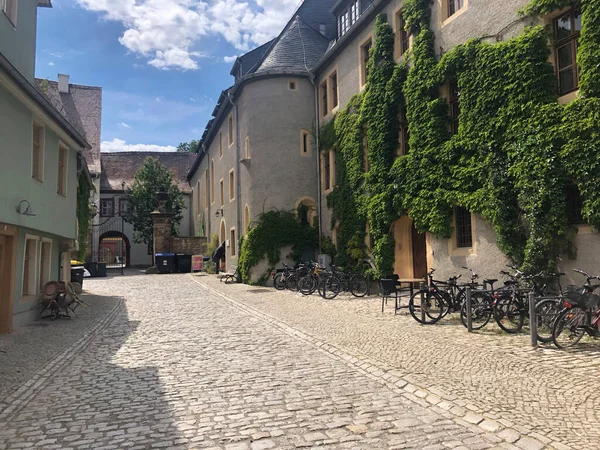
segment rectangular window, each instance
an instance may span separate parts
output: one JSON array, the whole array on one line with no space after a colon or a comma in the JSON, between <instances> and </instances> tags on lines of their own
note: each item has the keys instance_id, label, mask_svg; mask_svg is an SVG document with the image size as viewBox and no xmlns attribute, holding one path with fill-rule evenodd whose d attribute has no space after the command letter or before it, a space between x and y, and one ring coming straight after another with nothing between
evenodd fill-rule
<instances>
[{"instance_id":1,"label":"rectangular window","mask_svg":"<svg viewBox=\"0 0 600 450\"><path fill-rule=\"evenodd\" d=\"M297 82L294 80L288 80L288 89L294 91L296 90L297 86Z\"/></svg>"},{"instance_id":2,"label":"rectangular window","mask_svg":"<svg viewBox=\"0 0 600 450\"><path fill-rule=\"evenodd\" d=\"M568 219L570 224L584 224L585 222L582 215L583 200L580 193L579 189L577 185L573 183L569 183L566 188L567 214Z\"/></svg>"},{"instance_id":3,"label":"rectangular window","mask_svg":"<svg viewBox=\"0 0 600 450\"><path fill-rule=\"evenodd\" d=\"M17 6L18 0L0 0L0 5L2 5L2 10L5 15L15 28L17 24Z\"/></svg>"},{"instance_id":4,"label":"rectangular window","mask_svg":"<svg viewBox=\"0 0 600 450\"><path fill-rule=\"evenodd\" d=\"M114 199L101 199L100 202L100 216L103 217L113 217L114 215Z\"/></svg>"},{"instance_id":5,"label":"rectangular window","mask_svg":"<svg viewBox=\"0 0 600 450\"><path fill-rule=\"evenodd\" d=\"M207 168L205 171L205 207L208 208L209 202L210 185L209 184L209 171Z\"/></svg>"},{"instance_id":6,"label":"rectangular window","mask_svg":"<svg viewBox=\"0 0 600 450\"><path fill-rule=\"evenodd\" d=\"M32 156L32 177L38 181L43 183L44 167L44 160L45 138L45 129L34 122L33 127Z\"/></svg>"},{"instance_id":7,"label":"rectangular window","mask_svg":"<svg viewBox=\"0 0 600 450\"><path fill-rule=\"evenodd\" d=\"M337 162L335 149L331 149L329 153L330 157L330 183L332 187L333 188L336 184L336 168Z\"/></svg>"},{"instance_id":8,"label":"rectangular window","mask_svg":"<svg viewBox=\"0 0 600 450\"><path fill-rule=\"evenodd\" d=\"M368 75L369 77L368 68L368 63L370 56L370 51L372 47L372 39L370 39L360 47L360 53L361 75L361 86L364 86L368 81Z\"/></svg>"},{"instance_id":9,"label":"rectangular window","mask_svg":"<svg viewBox=\"0 0 600 450\"><path fill-rule=\"evenodd\" d=\"M555 48L556 69L558 78L559 90L559 95L563 95L578 89L579 78L578 69L576 58L577 56L578 44L581 28L581 13L576 10L571 10L554 20L554 30L556 43Z\"/></svg>"},{"instance_id":10,"label":"rectangular window","mask_svg":"<svg viewBox=\"0 0 600 450\"><path fill-rule=\"evenodd\" d=\"M449 83L449 101L451 121L450 131L452 135L458 134L459 126L460 107L459 103L460 97L460 93L456 79Z\"/></svg>"},{"instance_id":11,"label":"rectangular window","mask_svg":"<svg viewBox=\"0 0 600 450\"><path fill-rule=\"evenodd\" d=\"M311 152L311 136L309 132L305 130L301 130L301 155L304 156L309 156Z\"/></svg>"},{"instance_id":12,"label":"rectangular window","mask_svg":"<svg viewBox=\"0 0 600 450\"><path fill-rule=\"evenodd\" d=\"M338 95L338 83L337 72L334 72L329 78L329 85L331 92L331 108L333 109L337 107L339 102Z\"/></svg>"},{"instance_id":13,"label":"rectangular window","mask_svg":"<svg viewBox=\"0 0 600 450\"><path fill-rule=\"evenodd\" d=\"M360 0L352 0L347 7L338 13L338 38L341 38L350 28L357 21L360 16Z\"/></svg>"},{"instance_id":14,"label":"rectangular window","mask_svg":"<svg viewBox=\"0 0 600 450\"><path fill-rule=\"evenodd\" d=\"M328 103L328 90L327 81L325 81L321 86L321 97L322 105L321 107L322 111L322 115L323 117L327 116L328 112L329 112Z\"/></svg>"},{"instance_id":15,"label":"rectangular window","mask_svg":"<svg viewBox=\"0 0 600 450\"><path fill-rule=\"evenodd\" d=\"M51 252L52 248L52 241L42 241L41 245L40 262L40 282L39 286L41 291L46 283L50 282L51 272L51 268L52 256Z\"/></svg>"},{"instance_id":16,"label":"rectangular window","mask_svg":"<svg viewBox=\"0 0 600 450\"><path fill-rule=\"evenodd\" d=\"M122 198L119 201L119 215L122 216L126 216L130 214L131 212L131 204L130 200Z\"/></svg>"},{"instance_id":17,"label":"rectangular window","mask_svg":"<svg viewBox=\"0 0 600 450\"><path fill-rule=\"evenodd\" d=\"M219 132L219 155L222 159L223 155L223 141L222 132Z\"/></svg>"},{"instance_id":18,"label":"rectangular window","mask_svg":"<svg viewBox=\"0 0 600 450\"><path fill-rule=\"evenodd\" d=\"M233 115L230 115L228 121L228 142L229 146L233 145L234 141L234 137L233 120Z\"/></svg>"},{"instance_id":19,"label":"rectangular window","mask_svg":"<svg viewBox=\"0 0 600 450\"><path fill-rule=\"evenodd\" d=\"M57 193L65 198L67 194L67 186L68 164L68 149L64 147L59 145L58 160L58 170L57 189Z\"/></svg>"},{"instance_id":20,"label":"rectangular window","mask_svg":"<svg viewBox=\"0 0 600 450\"><path fill-rule=\"evenodd\" d=\"M211 203L215 203L215 175L214 164L214 160L212 160L211 163L210 181L211 187Z\"/></svg>"},{"instance_id":21,"label":"rectangular window","mask_svg":"<svg viewBox=\"0 0 600 450\"><path fill-rule=\"evenodd\" d=\"M234 170L232 169L229 174L229 200L232 201L235 199L235 179Z\"/></svg>"},{"instance_id":22,"label":"rectangular window","mask_svg":"<svg viewBox=\"0 0 600 450\"><path fill-rule=\"evenodd\" d=\"M330 158L328 153L324 153L323 156L323 168L324 186L324 190L327 191L331 189L331 184L330 163Z\"/></svg>"},{"instance_id":23,"label":"rectangular window","mask_svg":"<svg viewBox=\"0 0 600 450\"><path fill-rule=\"evenodd\" d=\"M38 292L36 280L36 269L39 265L37 259L38 238L26 238L25 244L22 289L22 296L37 295Z\"/></svg>"},{"instance_id":24,"label":"rectangular window","mask_svg":"<svg viewBox=\"0 0 600 450\"><path fill-rule=\"evenodd\" d=\"M235 229L231 229L230 232L230 242L231 256L235 256L236 254L236 236Z\"/></svg>"},{"instance_id":25,"label":"rectangular window","mask_svg":"<svg viewBox=\"0 0 600 450\"><path fill-rule=\"evenodd\" d=\"M457 248L469 248L473 246L472 235L472 230L471 215L469 211L462 207L455 207L455 212L456 243Z\"/></svg>"},{"instance_id":26,"label":"rectangular window","mask_svg":"<svg viewBox=\"0 0 600 450\"><path fill-rule=\"evenodd\" d=\"M409 151L409 137L408 122L406 116L406 112L402 111L400 115L400 124L399 141L398 156L408 155Z\"/></svg>"},{"instance_id":27,"label":"rectangular window","mask_svg":"<svg viewBox=\"0 0 600 450\"><path fill-rule=\"evenodd\" d=\"M447 5L447 17L450 17L463 8L464 4L464 0L445 0L448 2Z\"/></svg>"},{"instance_id":28,"label":"rectangular window","mask_svg":"<svg viewBox=\"0 0 600 450\"><path fill-rule=\"evenodd\" d=\"M406 28L406 22L401 12L398 12L396 18L397 29L396 32L396 57L400 57L404 55L409 49L410 40L410 36Z\"/></svg>"},{"instance_id":29,"label":"rectangular window","mask_svg":"<svg viewBox=\"0 0 600 450\"><path fill-rule=\"evenodd\" d=\"M224 206L224 181L222 178L220 181L220 205L223 206Z\"/></svg>"},{"instance_id":30,"label":"rectangular window","mask_svg":"<svg viewBox=\"0 0 600 450\"><path fill-rule=\"evenodd\" d=\"M197 182L197 186L196 193L197 197L196 199L197 203L196 208L197 206L197 213L198 215L201 211L201 190L200 188L201 184L199 179Z\"/></svg>"}]
</instances>

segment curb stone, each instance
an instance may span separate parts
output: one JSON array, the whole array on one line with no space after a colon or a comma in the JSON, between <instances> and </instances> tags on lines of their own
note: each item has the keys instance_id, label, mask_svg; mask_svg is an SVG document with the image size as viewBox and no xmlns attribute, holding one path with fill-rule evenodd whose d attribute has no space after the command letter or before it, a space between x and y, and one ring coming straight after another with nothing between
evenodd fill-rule
<instances>
[{"instance_id":1,"label":"curb stone","mask_svg":"<svg viewBox=\"0 0 600 450\"><path fill-rule=\"evenodd\" d=\"M19 412L39 393L48 385L48 380L54 376L68 363L90 344L114 319L119 312L123 307L125 302L123 297L118 297L118 300L111 310L92 328L74 343L56 357L52 359L39 370L27 381L18 389L4 400L0 405L0 429L6 426L15 415Z\"/></svg>"},{"instance_id":2,"label":"curb stone","mask_svg":"<svg viewBox=\"0 0 600 450\"><path fill-rule=\"evenodd\" d=\"M389 366L384 363L363 356L359 359L349 351L335 345L327 343L316 337L290 326L284 322L241 302L189 275L190 279L213 294L225 300L238 309L265 322L289 335L298 339L326 354L342 362L392 390L418 404L425 403L430 406L435 407L440 401L439 393L432 392L425 388L418 386L413 382L406 379L406 375L400 376L397 368ZM560 448L566 450L572 448L561 443L553 442L547 445L534 437L541 435L525 427L519 427L522 432L515 432L519 435L515 441L512 436L507 440L506 435L502 433L505 428L504 424L497 423L498 427L492 434L503 442L515 445L522 439L522 444L535 446L540 449L547 448ZM454 421L464 426L468 425L479 432L490 433L489 426L489 421L481 420L477 422L479 425L467 422L467 415L470 419L475 414L471 410L458 406L460 401L443 399L444 411L455 417ZM427 394L424 398L415 397L414 393L419 390Z\"/></svg>"}]
</instances>

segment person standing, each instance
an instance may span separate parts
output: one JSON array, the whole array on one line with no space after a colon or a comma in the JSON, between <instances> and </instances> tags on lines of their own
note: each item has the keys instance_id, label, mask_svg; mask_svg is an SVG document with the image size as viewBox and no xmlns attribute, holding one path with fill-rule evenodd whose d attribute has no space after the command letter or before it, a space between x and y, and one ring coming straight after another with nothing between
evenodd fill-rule
<instances>
[{"instance_id":1,"label":"person standing","mask_svg":"<svg viewBox=\"0 0 600 450\"><path fill-rule=\"evenodd\" d=\"M225 248L226 242L223 242L212 254L212 260L215 265L216 269L216 274L219 274L220 263L223 258L225 254Z\"/></svg>"}]
</instances>

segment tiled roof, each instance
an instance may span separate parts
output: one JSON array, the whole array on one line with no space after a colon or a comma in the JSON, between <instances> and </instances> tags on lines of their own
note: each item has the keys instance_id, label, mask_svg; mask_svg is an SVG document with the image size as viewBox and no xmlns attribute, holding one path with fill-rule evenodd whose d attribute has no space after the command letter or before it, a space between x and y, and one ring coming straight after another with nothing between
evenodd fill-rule
<instances>
[{"instance_id":1,"label":"tiled roof","mask_svg":"<svg viewBox=\"0 0 600 450\"><path fill-rule=\"evenodd\" d=\"M257 75L264 72L309 72L319 61L325 53L328 47L329 43L328 39L308 25L298 16L289 24L269 50L265 58L256 71Z\"/></svg>"},{"instance_id":2,"label":"tiled roof","mask_svg":"<svg viewBox=\"0 0 600 450\"><path fill-rule=\"evenodd\" d=\"M131 189L134 178L138 170L143 164L148 157L156 158L172 172L174 177L173 180L183 192L190 193L191 189L187 180L186 176L197 155L193 153L181 152L113 152L115 153L101 152L102 168L100 182L100 190L105 191L113 190L121 192L123 181L125 184L125 189Z\"/></svg>"},{"instance_id":3,"label":"tiled roof","mask_svg":"<svg viewBox=\"0 0 600 450\"><path fill-rule=\"evenodd\" d=\"M67 120L91 145L91 150L84 149L82 153L86 160L90 173L99 174L101 169L100 162L101 121L102 107L102 87L95 87L69 84L69 93L59 93L57 82L40 79L36 79L36 87Z\"/></svg>"},{"instance_id":4,"label":"tiled roof","mask_svg":"<svg viewBox=\"0 0 600 450\"><path fill-rule=\"evenodd\" d=\"M260 62L272 44L274 40L272 40L257 48L239 57L231 70L230 74L236 78L236 80L242 77L248 73L255 69L256 64Z\"/></svg>"}]
</instances>

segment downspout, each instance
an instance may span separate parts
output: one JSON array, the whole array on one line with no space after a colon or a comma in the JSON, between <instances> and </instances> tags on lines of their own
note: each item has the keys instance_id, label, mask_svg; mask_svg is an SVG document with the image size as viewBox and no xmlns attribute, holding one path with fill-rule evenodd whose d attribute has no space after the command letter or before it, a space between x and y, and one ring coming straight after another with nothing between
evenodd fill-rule
<instances>
[{"instance_id":1,"label":"downspout","mask_svg":"<svg viewBox=\"0 0 600 450\"><path fill-rule=\"evenodd\" d=\"M321 181L321 175L320 160L321 156L320 151L320 138L319 115L319 102L318 87L315 81L315 75L309 72L309 78L314 87L315 109L315 142L317 158L316 159L317 171L316 169L317 177L317 205L318 211L317 211L319 230L318 228L319 238L319 255L321 252L321 239L323 227L322 220L322 204Z\"/></svg>"},{"instance_id":2,"label":"downspout","mask_svg":"<svg viewBox=\"0 0 600 450\"><path fill-rule=\"evenodd\" d=\"M210 177L211 175L210 166L211 168L210 160L208 157L208 155L205 143L203 141L202 146L202 153L206 156L207 160L207 168L208 166L207 175L207 181L206 185L208 186L208 197L209 201L207 203L206 207L208 211L207 213L207 217L205 218L206 222L206 227L207 241L208 245L211 241L211 191L212 181ZM207 196L205 193L205 199Z\"/></svg>"},{"instance_id":3,"label":"downspout","mask_svg":"<svg viewBox=\"0 0 600 450\"><path fill-rule=\"evenodd\" d=\"M235 245L237 259L239 259L239 255L240 250L238 247L239 238L241 234L241 204L240 161L240 147L239 124L239 120L238 106L233 100L231 91L229 91L227 95L230 103L234 109L234 116L236 132L235 131L236 149L235 178L236 188L236 242L230 245Z\"/></svg>"}]
</instances>

